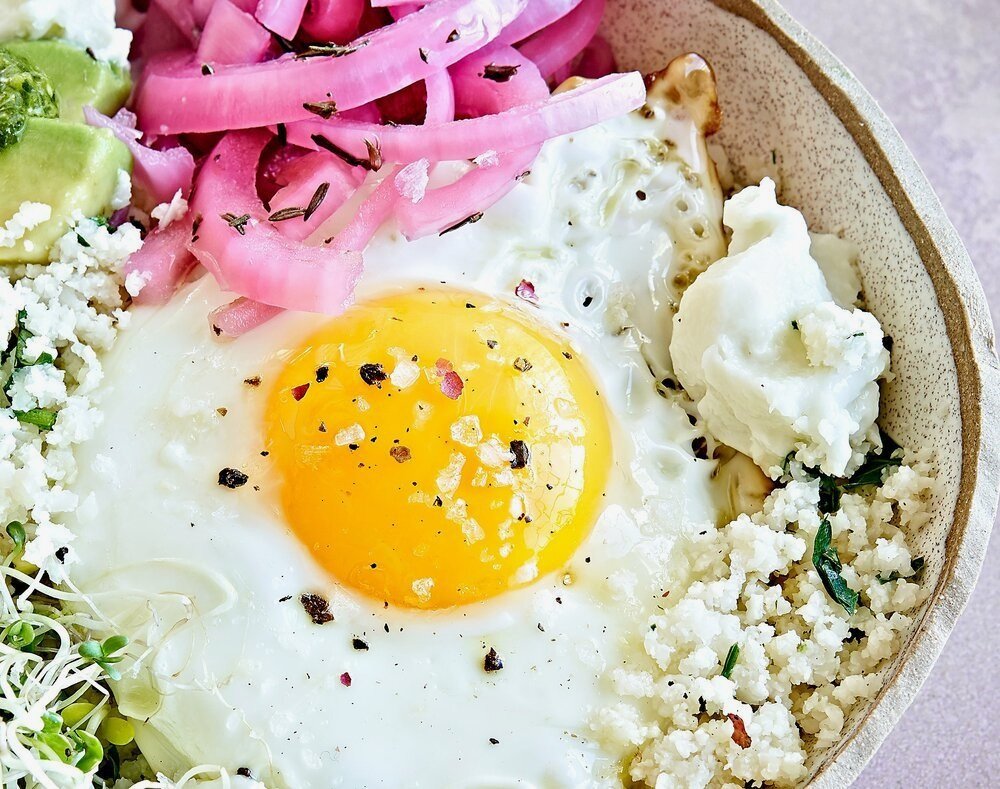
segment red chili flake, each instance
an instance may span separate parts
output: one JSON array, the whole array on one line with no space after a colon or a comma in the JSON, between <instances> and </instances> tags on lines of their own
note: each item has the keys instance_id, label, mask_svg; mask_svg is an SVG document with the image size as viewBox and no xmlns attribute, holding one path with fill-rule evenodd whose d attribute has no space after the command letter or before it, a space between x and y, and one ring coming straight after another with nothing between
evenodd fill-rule
<instances>
[{"instance_id":1,"label":"red chili flake","mask_svg":"<svg viewBox=\"0 0 1000 789\"><path fill-rule=\"evenodd\" d=\"M341 684L345 687L351 687L352 683L352 678L349 672L345 672L340 675L340 680Z\"/></svg>"},{"instance_id":2,"label":"red chili flake","mask_svg":"<svg viewBox=\"0 0 1000 789\"><path fill-rule=\"evenodd\" d=\"M389 453L394 460L399 463L404 463L410 460L412 456L409 448L404 446L393 446Z\"/></svg>"},{"instance_id":3,"label":"red chili flake","mask_svg":"<svg viewBox=\"0 0 1000 789\"><path fill-rule=\"evenodd\" d=\"M307 613L315 624L320 625L325 624L334 620L334 616L329 610L329 602L319 594L305 593L300 596L300 601Z\"/></svg>"},{"instance_id":4,"label":"red chili flake","mask_svg":"<svg viewBox=\"0 0 1000 789\"><path fill-rule=\"evenodd\" d=\"M452 364L448 359L440 358L436 361L435 366L437 371L440 375L444 375L454 369Z\"/></svg>"},{"instance_id":5,"label":"red chili flake","mask_svg":"<svg viewBox=\"0 0 1000 789\"><path fill-rule=\"evenodd\" d=\"M499 656L495 649L491 647L484 659L484 670L487 672L495 672L503 669L504 665L502 660Z\"/></svg>"},{"instance_id":6,"label":"red chili flake","mask_svg":"<svg viewBox=\"0 0 1000 789\"><path fill-rule=\"evenodd\" d=\"M441 383L441 390L444 395L451 399L455 400L459 398L464 388L464 383L459 375L453 371L449 371L443 377Z\"/></svg>"},{"instance_id":7,"label":"red chili flake","mask_svg":"<svg viewBox=\"0 0 1000 789\"><path fill-rule=\"evenodd\" d=\"M293 399L297 402L302 400L304 398L310 387L310 383L304 383L304 384L294 387L291 391Z\"/></svg>"},{"instance_id":8,"label":"red chili flake","mask_svg":"<svg viewBox=\"0 0 1000 789\"><path fill-rule=\"evenodd\" d=\"M522 279L515 289L515 295L522 299L532 303L538 303L538 299L533 284L526 280Z\"/></svg>"},{"instance_id":9,"label":"red chili flake","mask_svg":"<svg viewBox=\"0 0 1000 789\"><path fill-rule=\"evenodd\" d=\"M732 739L741 749L746 749L750 747L752 743L752 739L747 732L743 720L737 714L729 713L727 716L731 722L734 728Z\"/></svg>"}]
</instances>

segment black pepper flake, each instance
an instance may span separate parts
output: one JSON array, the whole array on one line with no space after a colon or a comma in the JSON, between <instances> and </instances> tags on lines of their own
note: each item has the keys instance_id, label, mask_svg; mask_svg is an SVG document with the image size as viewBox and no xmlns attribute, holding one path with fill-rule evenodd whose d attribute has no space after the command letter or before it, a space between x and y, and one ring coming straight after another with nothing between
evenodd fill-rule
<instances>
[{"instance_id":1,"label":"black pepper flake","mask_svg":"<svg viewBox=\"0 0 1000 789\"><path fill-rule=\"evenodd\" d=\"M512 440L510 443L510 450L514 457L510 463L511 469L523 469L530 463L530 451L528 445L522 440Z\"/></svg>"},{"instance_id":2,"label":"black pepper flake","mask_svg":"<svg viewBox=\"0 0 1000 789\"><path fill-rule=\"evenodd\" d=\"M375 364L369 363L361 365L359 372L362 379L367 385L381 387L381 383L389 378L381 364Z\"/></svg>"},{"instance_id":3,"label":"black pepper flake","mask_svg":"<svg viewBox=\"0 0 1000 789\"><path fill-rule=\"evenodd\" d=\"M635 194L638 200L643 201L647 200L647 195L645 191L641 190L637 190Z\"/></svg>"},{"instance_id":4,"label":"black pepper flake","mask_svg":"<svg viewBox=\"0 0 1000 789\"><path fill-rule=\"evenodd\" d=\"M563 351L562 354L567 360L571 360L573 359L573 355L567 351Z\"/></svg>"},{"instance_id":5,"label":"black pepper flake","mask_svg":"<svg viewBox=\"0 0 1000 789\"><path fill-rule=\"evenodd\" d=\"M893 348L894 341L891 335L884 335L882 342L883 346L887 351L891 352Z\"/></svg>"},{"instance_id":6,"label":"black pepper flake","mask_svg":"<svg viewBox=\"0 0 1000 789\"><path fill-rule=\"evenodd\" d=\"M490 736L489 741L492 745L498 745L500 741L496 738Z\"/></svg>"},{"instance_id":7,"label":"black pepper flake","mask_svg":"<svg viewBox=\"0 0 1000 789\"><path fill-rule=\"evenodd\" d=\"M311 593L303 593L299 598L302 605L306 612L315 624L320 625L325 624L334 620L334 616L329 610L329 604L327 600L320 595Z\"/></svg>"},{"instance_id":8,"label":"black pepper flake","mask_svg":"<svg viewBox=\"0 0 1000 789\"><path fill-rule=\"evenodd\" d=\"M282 603L286 602L292 599L292 595L286 595L280 598L279 597L279 602Z\"/></svg>"},{"instance_id":9,"label":"black pepper flake","mask_svg":"<svg viewBox=\"0 0 1000 789\"><path fill-rule=\"evenodd\" d=\"M491 647L484 659L484 670L490 673L498 671L504 668L503 662L494 648Z\"/></svg>"},{"instance_id":10,"label":"black pepper flake","mask_svg":"<svg viewBox=\"0 0 1000 789\"><path fill-rule=\"evenodd\" d=\"M447 43L452 43L460 38L460 35L457 29L453 29L450 33L447 38Z\"/></svg>"},{"instance_id":11,"label":"black pepper flake","mask_svg":"<svg viewBox=\"0 0 1000 789\"><path fill-rule=\"evenodd\" d=\"M237 469L231 468L223 468L218 475L218 484L231 489L236 489L245 485L248 481L248 475Z\"/></svg>"},{"instance_id":12,"label":"black pepper flake","mask_svg":"<svg viewBox=\"0 0 1000 789\"><path fill-rule=\"evenodd\" d=\"M368 643L362 639L355 637L352 641L353 649L360 651L368 651L369 647Z\"/></svg>"},{"instance_id":13,"label":"black pepper flake","mask_svg":"<svg viewBox=\"0 0 1000 789\"><path fill-rule=\"evenodd\" d=\"M513 367L517 370L521 372L526 372L531 369L533 365L532 365L530 361L523 357L517 357L513 363Z\"/></svg>"},{"instance_id":14,"label":"black pepper flake","mask_svg":"<svg viewBox=\"0 0 1000 789\"><path fill-rule=\"evenodd\" d=\"M95 52L90 46L85 49L86 54L93 60L98 60Z\"/></svg>"},{"instance_id":15,"label":"black pepper flake","mask_svg":"<svg viewBox=\"0 0 1000 789\"><path fill-rule=\"evenodd\" d=\"M304 221L308 222L319 208L326 198L330 187L330 183L324 182L319 185L315 191L308 205L305 210L303 217Z\"/></svg>"},{"instance_id":16,"label":"black pepper flake","mask_svg":"<svg viewBox=\"0 0 1000 789\"><path fill-rule=\"evenodd\" d=\"M217 336L221 336L222 332L222 329L218 326L214 324L213 323L212 328L213 333Z\"/></svg>"},{"instance_id":17,"label":"black pepper flake","mask_svg":"<svg viewBox=\"0 0 1000 789\"><path fill-rule=\"evenodd\" d=\"M326 433L327 432L327 428L324 422L320 421L318 428L318 431L322 433Z\"/></svg>"},{"instance_id":18,"label":"black pepper flake","mask_svg":"<svg viewBox=\"0 0 1000 789\"><path fill-rule=\"evenodd\" d=\"M236 770L236 774L241 777L244 777L249 779L254 780L254 776L250 768L246 767L241 767Z\"/></svg>"},{"instance_id":19,"label":"black pepper flake","mask_svg":"<svg viewBox=\"0 0 1000 789\"><path fill-rule=\"evenodd\" d=\"M319 102L307 102L302 105L305 110L324 119L329 119L337 110L337 106L334 100Z\"/></svg>"},{"instance_id":20,"label":"black pepper flake","mask_svg":"<svg viewBox=\"0 0 1000 789\"><path fill-rule=\"evenodd\" d=\"M283 122L276 125L276 140L279 146L284 147L287 143L287 127Z\"/></svg>"},{"instance_id":21,"label":"black pepper flake","mask_svg":"<svg viewBox=\"0 0 1000 789\"><path fill-rule=\"evenodd\" d=\"M418 52L420 58L425 64L428 63L428 51L423 48L419 48Z\"/></svg>"},{"instance_id":22,"label":"black pepper flake","mask_svg":"<svg viewBox=\"0 0 1000 789\"><path fill-rule=\"evenodd\" d=\"M315 377L317 383L321 383L325 382L328 378L329 374L329 365L324 364L317 368L316 372Z\"/></svg>"},{"instance_id":23,"label":"black pepper flake","mask_svg":"<svg viewBox=\"0 0 1000 789\"><path fill-rule=\"evenodd\" d=\"M495 339L491 339L486 341L487 346L491 349L495 349L498 345L498 341L494 340Z\"/></svg>"},{"instance_id":24,"label":"black pepper flake","mask_svg":"<svg viewBox=\"0 0 1000 789\"><path fill-rule=\"evenodd\" d=\"M242 236L246 236L246 226L251 218L249 214L243 214L238 216L232 213L229 212L219 215L229 226L237 231Z\"/></svg>"},{"instance_id":25,"label":"black pepper flake","mask_svg":"<svg viewBox=\"0 0 1000 789\"><path fill-rule=\"evenodd\" d=\"M389 452L390 456L398 463L404 463L410 460L412 456L410 449L404 446L393 446Z\"/></svg>"},{"instance_id":26,"label":"black pepper flake","mask_svg":"<svg viewBox=\"0 0 1000 789\"><path fill-rule=\"evenodd\" d=\"M292 388L291 392L293 399L297 402L301 401L306 395L311 385L308 382Z\"/></svg>"},{"instance_id":27,"label":"black pepper flake","mask_svg":"<svg viewBox=\"0 0 1000 789\"><path fill-rule=\"evenodd\" d=\"M360 445L356 443L352 443L348 445L349 450L354 451L358 449Z\"/></svg>"},{"instance_id":28,"label":"black pepper flake","mask_svg":"<svg viewBox=\"0 0 1000 789\"><path fill-rule=\"evenodd\" d=\"M486 65L481 76L486 79L499 83L506 83L518 72L519 65L499 65L490 63Z\"/></svg>"},{"instance_id":29,"label":"black pepper flake","mask_svg":"<svg viewBox=\"0 0 1000 789\"><path fill-rule=\"evenodd\" d=\"M69 551L69 549L67 546L63 546L55 551L55 557L60 563L64 564Z\"/></svg>"},{"instance_id":30,"label":"black pepper flake","mask_svg":"<svg viewBox=\"0 0 1000 789\"><path fill-rule=\"evenodd\" d=\"M707 439L703 436L698 436L691 443L692 449L697 459L708 460L708 446Z\"/></svg>"},{"instance_id":31,"label":"black pepper flake","mask_svg":"<svg viewBox=\"0 0 1000 789\"><path fill-rule=\"evenodd\" d=\"M466 225L473 224L479 221L483 216L483 212L478 212L469 216L455 224L442 230L439 234L439 237L456 230Z\"/></svg>"},{"instance_id":32,"label":"black pepper flake","mask_svg":"<svg viewBox=\"0 0 1000 789\"><path fill-rule=\"evenodd\" d=\"M443 501L440 496L435 496L434 500L433 501L433 506L436 507L442 507L443 505Z\"/></svg>"},{"instance_id":33,"label":"black pepper flake","mask_svg":"<svg viewBox=\"0 0 1000 789\"><path fill-rule=\"evenodd\" d=\"M593 302L593 297L588 295L584 298L583 302L583 306L584 308L588 308Z\"/></svg>"},{"instance_id":34,"label":"black pepper flake","mask_svg":"<svg viewBox=\"0 0 1000 789\"><path fill-rule=\"evenodd\" d=\"M205 76L209 76L214 74L214 69L211 65L206 63L201 66L201 73Z\"/></svg>"},{"instance_id":35,"label":"black pepper flake","mask_svg":"<svg viewBox=\"0 0 1000 789\"><path fill-rule=\"evenodd\" d=\"M476 309L476 305L467 302L464 306L468 309Z\"/></svg>"}]
</instances>

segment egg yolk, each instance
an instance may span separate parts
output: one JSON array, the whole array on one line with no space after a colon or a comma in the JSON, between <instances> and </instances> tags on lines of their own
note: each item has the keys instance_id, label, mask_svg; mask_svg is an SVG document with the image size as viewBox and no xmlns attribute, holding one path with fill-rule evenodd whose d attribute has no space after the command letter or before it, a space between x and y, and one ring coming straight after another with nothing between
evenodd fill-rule
<instances>
[{"instance_id":1,"label":"egg yolk","mask_svg":"<svg viewBox=\"0 0 1000 789\"><path fill-rule=\"evenodd\" d=\"M612 455L606 412L595 385L564 337L529 318L526 310L460 291L422 289L356 305L325 325L285 364L270 395L267 420L268 450L281 479L281 503L287 522L316 560L343 584L392 605L437 609L486 599L525 585L565 564L596 521Z\"/></svg>"}]
</instances>

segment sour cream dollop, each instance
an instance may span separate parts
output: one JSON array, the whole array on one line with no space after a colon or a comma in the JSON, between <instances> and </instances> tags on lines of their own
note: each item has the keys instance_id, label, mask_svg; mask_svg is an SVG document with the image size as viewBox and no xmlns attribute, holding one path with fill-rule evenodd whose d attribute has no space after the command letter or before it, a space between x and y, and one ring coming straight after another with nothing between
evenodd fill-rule
<instances>
[{"instance_id":1,"label":"sour cream dollop","mask_svg":"<svg viewBox=\"0 0 1000 789\"><path fill-rule=\"evenodd\" d=\"M888 371L889 355L883 346L883 333L876 317L860 309L845 309L836 302L810 249L811 240L804 218L797 210L777 204L774 181L765 178L759 186L748 187L726 202L723 221L733 232L727 256L708 268L687 290L676 313L670 351L677 377L698 407L709 431L722 442L746 454L775 479L781 475L784 459L791 453L805 465L839 477L859 466L872 440L879 399L878 379Z\"/></svg>"}]
</instances>

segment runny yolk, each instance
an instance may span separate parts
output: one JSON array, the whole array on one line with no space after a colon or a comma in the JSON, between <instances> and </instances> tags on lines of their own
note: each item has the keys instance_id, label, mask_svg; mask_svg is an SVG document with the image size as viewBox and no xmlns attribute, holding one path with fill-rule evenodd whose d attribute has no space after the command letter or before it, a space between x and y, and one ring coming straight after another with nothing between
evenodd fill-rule
<instances>
[{"instance_id":1,"label":"runny yolk","mask_svg":"<svg viewBox=\"0 0 1000 789\"><path fill-rule=\"evenodd\" d=\"M465 292L422 289L356 305L324 326L288 361L271 392L267 416L268 448L281 478L281 502L287 522L319 563L343 584L392 605L436 609L492 598L562 567L587 535L598 514L612 455L606 412L592 380L564 337L533 320L528 311Z\"/></svg>"}]
</instances>

